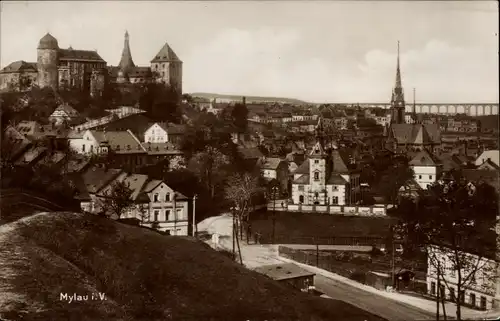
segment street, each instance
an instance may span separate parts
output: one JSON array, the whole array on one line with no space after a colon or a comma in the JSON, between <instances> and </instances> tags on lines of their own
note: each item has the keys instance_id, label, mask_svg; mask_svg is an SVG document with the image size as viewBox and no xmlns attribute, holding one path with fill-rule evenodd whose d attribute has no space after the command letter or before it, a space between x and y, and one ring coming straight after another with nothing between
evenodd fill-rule
<instances>
[{"instance_id":1,"label":"street","mask_svg":"<svg viewBox=\"0 0 500 321\"><path fill-rule=\"evenodd\" d=\"M358 307L364 310L375 314L388 320L395 321L420 320L431 320L435 319L435 315L426 311L413 307L409 305L386 298L357 288L336 280L330 279L320 275L316 274L315 279L315 284L317 289L323 292L328 296L334 299L339 299Z\"/></svg>"}]
</instances>

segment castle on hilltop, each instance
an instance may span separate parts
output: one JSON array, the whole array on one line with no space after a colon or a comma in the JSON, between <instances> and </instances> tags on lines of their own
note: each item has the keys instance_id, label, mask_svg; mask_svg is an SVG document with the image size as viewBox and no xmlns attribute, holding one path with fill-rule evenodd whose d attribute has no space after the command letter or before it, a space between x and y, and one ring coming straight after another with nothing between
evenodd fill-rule
<instances>
[{"instance_id":1,"label":"castle on hilltop","mask_svg":"<svg viewBox=\"0 0 500 321\"><path fill-rule=\"evenodd\" d=\"M126 84L143 83L152 81L164 84L175 90L178 95L182 94L182 62L166 42L162 49L152 58L150 67L139 67L134 64L131 53L128 32L126 32L121 59L117 67L107 66L107 62L95 51L83 50L75 50L71 46L67 49L60 48L57 39L48 33L40 39L37 49L37 62L14 61L0 71L0 91L25 91L35 84L41 88L49 87L55 90L74 88L95 95L99 95L108 83Z\"/></svg>"}]
</instances>

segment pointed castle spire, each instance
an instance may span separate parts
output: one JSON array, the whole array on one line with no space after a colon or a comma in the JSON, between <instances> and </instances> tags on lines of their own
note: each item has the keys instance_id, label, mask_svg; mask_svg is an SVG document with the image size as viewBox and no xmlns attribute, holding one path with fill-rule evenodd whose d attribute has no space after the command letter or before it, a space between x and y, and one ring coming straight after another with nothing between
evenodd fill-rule
<instances>
[{"instance_id":1,"label":"pointed castle spire","mask_svg":"<svg viewBox=\"0 0 500 321\"><path fill-rule=\"evenodd\" d=\"M132 57L129 42L129 35L127 30L125 33L124 45L122 53L122 56L120 61L119 66L122 71L125 71L131 68L135 67L135 65L132 59Z\"/></svg>"}]
</instances>

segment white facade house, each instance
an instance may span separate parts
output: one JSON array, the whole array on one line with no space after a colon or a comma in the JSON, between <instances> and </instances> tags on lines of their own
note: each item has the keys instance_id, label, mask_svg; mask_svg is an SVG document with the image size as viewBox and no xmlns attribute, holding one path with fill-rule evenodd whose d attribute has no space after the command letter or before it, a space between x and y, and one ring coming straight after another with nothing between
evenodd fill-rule
<instances>
[{"instance_id":1,"label":"white facade house","mask_svg":"<svg viewBox=\"0 0 500 321\"><path fill-rule=\"evenodd\" d=\"M457 293L458 274L454 267L451 250L443 247L433 246L428 247L429 256L428 254L427 289L428 293L435 296L438 290L437 279L437 261L440 265L440 292L447 300L454 301L459 298L464 305L487 310L499 307L500 299L500 274L499 263L491 259L480 257L475 254L466 254L471 258L466 260L472 262L474 266L478 267L476 273L471 273L471 270L461 272L462 276L470 276L470 282L463 282L461 293Z\"/></svg>"},{"instance_id":2,"label":"white facade house","mask_svg":"<svg viewBox=\"0 0 500 321\"><path fill-rule=\"evenodd\" d=\"M163 231L169 231L171 235L188 235L188 228L189 224L188 219L188 205L187 198L183 195L175 191L162 181L156 180L152 180L145 186L144 191L148 196L150 201L148 207L149 215L143 225L150 227L157 223L157 229Z\"/></svg>"},{"instance_id":3,"label":"white facade house","mask_svg":"<svg viewBox=\"0 0 500 321\"><path fill-rule=\"evenodd\" d=\"M127 151L132 152L136 151L145 152L145 150L138 138L129 130L125 131L113 131L105 132L107 131L86 130L79 134L71 135L68 140L71 148L76 152L80 154L90 155L93 154L99 155L100 154L106 154L110 149L116 151Z\"/></svg>"},{"instance_id":4,"label":"white facade house","mask_svg":"<svg viewBox=\"0 0 500 321\"><path fill-rule=\"evenodd\" d=\"M153 125L146 130L144 136L144 140L145 142L158 143L164 143L169 142L168 130L163 125L158 123L154 123Z\"/></svg>"},{"instance_id":5,"label":"white facade house","mask_svg":"<svg viewBox=\"0 0 500 321\"><path fill-rule=\"evenodd\" d=\"M342 156L338 150L333 150L329 155L324 149L323 145L318 141L311 152L309 156L293 174L292 191L292 198L293 204L312 205L343 205L355 203L357 193L359 192L359 172L348 168Z\"/></svg>"},{"instance_id":6,"label":"white facade house","mask_svg":"<svg viewBox=\"0 0 500 321\"><path fill-rule=\"evenodd\" d=\"M160 180L151 180L147 175L135 174L130 174L117 169L105 169L92 167L83 174L84 187L88 197L81 199L81 207L85 212L94 213L98 213L103 210L103 199L112 194L113 187L116 182L124 182L132 191L131 199L134 201L134 205L124 213L122 214L121 219L137 219L141 225L174 235L184 236L188 235L189 218L188 209L188 198L180 193L175 191L164 182Z\"/></svg>"},{"instance_id":7,"label":"white facade house","mask_svg":"<svg viewBox=\"0 0 500 321\"><path fill-rule=\"evenodd\" d=\"M435 183L439 178L442 172L442 167L440 162L433 154L428 151L424 149L419 152L409 163L414 172L414 179L422 189L427 189L429 185Z\"/></svg>"}]
</instances>

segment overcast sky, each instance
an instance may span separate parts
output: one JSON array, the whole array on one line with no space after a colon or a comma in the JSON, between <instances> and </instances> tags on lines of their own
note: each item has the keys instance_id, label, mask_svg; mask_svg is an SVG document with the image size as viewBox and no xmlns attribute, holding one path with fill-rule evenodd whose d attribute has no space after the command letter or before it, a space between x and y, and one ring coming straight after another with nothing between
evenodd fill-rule
<instances>
[{"instance_id":1,"label":"overcast sky","mask_svg":"<svg viewBox=\"0 0 500 321\"><path fill-rule=\"evenodd\" d=\"M244 95L281 96L319 102L388 102L395 77L397 41L401 41L401 63L403 82L408 102L413 100L412 88L416 88L418 102L498 102L498 13L496 1L433 2L429 1L406 2L402 1L345 2L335 1L282 1L159 2L105 1L10 2L2 1L1 7L0 67L17 60L36 61L36 49L39 39L48 32L58 39L60 48L96 50L111 65L119 64L125 29L129 32L133 59L136 65L145 66L167 41L183 62L184 92L211 92Z\"/></svg>"}]
</instances>

